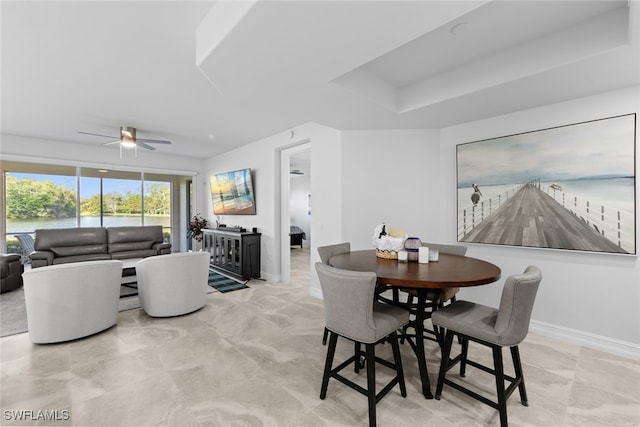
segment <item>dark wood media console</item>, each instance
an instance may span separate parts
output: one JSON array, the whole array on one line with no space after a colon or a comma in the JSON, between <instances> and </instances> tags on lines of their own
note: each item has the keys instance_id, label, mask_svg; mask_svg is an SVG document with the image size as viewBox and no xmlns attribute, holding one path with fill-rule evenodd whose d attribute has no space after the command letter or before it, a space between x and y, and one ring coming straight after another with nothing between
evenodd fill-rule
<instances>
[{"instance_id":1,"label":"dark wood media console","mask_svg":"<svg viewBox=\"0 0 640 427\"><path fill-rule=\"evenodd\" d=\"M211 254L211 266L215 269L220 270L220 272L241 280L260 279L260 259L261 233L233 231L221 229L205 229L203 232L203 249Z\"/></svg>"}]
</instances>

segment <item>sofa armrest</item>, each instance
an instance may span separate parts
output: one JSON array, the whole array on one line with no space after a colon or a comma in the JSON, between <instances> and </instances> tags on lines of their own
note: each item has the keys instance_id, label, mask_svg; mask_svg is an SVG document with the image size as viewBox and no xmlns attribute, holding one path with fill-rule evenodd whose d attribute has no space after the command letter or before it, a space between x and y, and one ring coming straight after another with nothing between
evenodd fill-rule
<instances>
[{"instance_id":1,"label":"sofa armrest","mask_svg":"<svg viewBox=\"0 0 640 427\"><path fill-rule=\"evenodd\" d=\"M157 243L153 244L152 249L156 250L159 255L166 254L170 254L171 252L171 246L173 246L169 243Z\"/></svg>"},{"instance_id":2,"label":"sofa armrest","mask_svg":"<svg viewBox=\"0 0 640 427\"><path fill-rule=\"evenodd\" d=\"M30 254L30 256L32 263L32 268L35 268L45 266L52 265L55 257L54 253L50 251L35 251Z\"/></svg>"}]
</instances>

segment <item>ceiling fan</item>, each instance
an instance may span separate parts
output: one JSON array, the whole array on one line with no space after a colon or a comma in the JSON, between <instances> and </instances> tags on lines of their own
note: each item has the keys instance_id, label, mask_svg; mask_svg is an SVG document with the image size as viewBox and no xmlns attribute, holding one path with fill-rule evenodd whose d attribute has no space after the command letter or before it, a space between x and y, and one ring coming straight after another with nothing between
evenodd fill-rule
<instances>
[{"instance_id":1,"label":"ceiling fan","mask_svg":"<svg viewBox=\"0 0 640 427\"><path fill-rule=\"evenodd\" d=\"M149 150L156 150L156 148L150 145L150 143L161 144L171 144L171 142L166 140L146 139L136 137L136 128L124 126L120 127L120 134L119 139L101 144L104 145L110 145L119 144L121 148L135 148L140 147ZM114 139L119 137L91 133L79 131L78 133L88 135L103 137Z\"/></svg>"}]
</instances>

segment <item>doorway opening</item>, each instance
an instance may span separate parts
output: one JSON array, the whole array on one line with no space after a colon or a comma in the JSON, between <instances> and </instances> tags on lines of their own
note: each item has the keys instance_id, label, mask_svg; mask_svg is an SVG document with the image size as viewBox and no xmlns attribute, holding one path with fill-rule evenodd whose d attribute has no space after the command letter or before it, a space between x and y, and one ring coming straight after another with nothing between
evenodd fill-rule
<instances>
[{"instance_id":1,"label":"doorway opening","mask_svg":"<svg viewBox=\"0 0 640 427\"><path fill-rule=\"evenodd\" d=\"M296 268L310 268L309 252L311 237L311 170L310 166L311 144L309 140L305 140L292 147L287 148L281 151L281 198L282 202L281 209L281 280L288 283L291 279L292 257L294 255L294 263Z\"/></svg>"}]
</instances>

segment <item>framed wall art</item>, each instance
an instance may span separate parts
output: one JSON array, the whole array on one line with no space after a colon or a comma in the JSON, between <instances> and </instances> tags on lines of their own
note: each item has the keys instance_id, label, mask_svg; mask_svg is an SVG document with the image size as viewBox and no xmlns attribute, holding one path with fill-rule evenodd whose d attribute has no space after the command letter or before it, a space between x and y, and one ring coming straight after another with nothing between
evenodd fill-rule
<instances>
[{"instance_id":1,"label":"framed wall art","mask_svg":"<svg viewBox=\"0 0 640 427\"><path fill-rule=\"evenodd\" d=\"M210 186L214 215L256 215L256 209L251 170L249 169L239 170L217 174L210 177Z\"/></svg>"},{"instance_id":2,"label":"framed wall art","mask_svg":"<svg viewBox=\"0 0 640 427\"><path fill-rule=\"evenodd\" d=\"M636 176L635 172L636 114L634 113L461 144L456 146L457 192L457 240L461 242L511 246L636 255Z\"/></svg>"}]
</instances>

